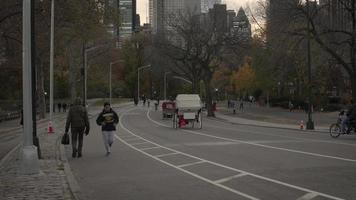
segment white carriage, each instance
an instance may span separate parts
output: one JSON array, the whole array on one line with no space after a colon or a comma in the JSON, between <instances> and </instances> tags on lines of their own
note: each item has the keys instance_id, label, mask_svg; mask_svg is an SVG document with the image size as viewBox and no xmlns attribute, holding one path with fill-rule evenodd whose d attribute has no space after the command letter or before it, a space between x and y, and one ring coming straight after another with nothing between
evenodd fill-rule
<instances>
[{"instance_id":1,"label":"white carriage","mask_svg":"<svg viewBox=\"0 0 356 200\"><path fill-rule=\"evenodd\" d=\"M193 129L197 124L197 128L201 129L202 127L202 104L199 95L195 94L178 94L175 101L176 105L176 111L174 115L173 116L173 128L180 128L184 126L188 126L190 125Z\"/></svg>"}]
</instances>

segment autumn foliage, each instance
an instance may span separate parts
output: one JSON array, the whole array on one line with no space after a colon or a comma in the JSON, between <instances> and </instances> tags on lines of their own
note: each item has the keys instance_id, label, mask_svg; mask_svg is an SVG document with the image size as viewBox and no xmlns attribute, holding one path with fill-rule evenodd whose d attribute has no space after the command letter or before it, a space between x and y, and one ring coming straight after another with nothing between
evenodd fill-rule
<instances>
[{"instance_id":1,"label":"autumn foliage","mask_svg":"<svg viewBox=\"0 0 356 200\"><path fill-rule=\"evenodd\" d=\"M231 81L232 88L234 88L234 92L238 93L243 94L250 92L256 88L256 75L255 71L252 67L252 59L248 57L245 60L244 64L237 70L232 72Z\"/></svg>"}]
</instances>

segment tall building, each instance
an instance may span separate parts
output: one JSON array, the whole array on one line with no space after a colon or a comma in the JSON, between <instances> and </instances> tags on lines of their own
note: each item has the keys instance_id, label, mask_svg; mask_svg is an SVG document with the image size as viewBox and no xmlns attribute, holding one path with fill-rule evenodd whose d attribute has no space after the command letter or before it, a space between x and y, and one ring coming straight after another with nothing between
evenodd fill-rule
<instances>
[{"instance_id":1,"label":"tall building","mask_svg":"<svg viewBox=\"0 0 356 200\"><path fill-rule=\"evenodd\" d=\"M209 13L208 14L210 22L212 22L214 27L218 32L222 32L226 33L228 31L227 26L227 8L225 4L215 4L213 8L209 9Z\"/></svg>"},{"instance_id":2,"label":"tall building","mask_svg":"<svg viewBox=\"0 0 356 200\"><path fill-rule=\"evenodd\" d=\"M195 15L196 14L200 14L201 12L201 0L149 0L149 21L152 27L152 31L155 35L157 32L161 32L169 28L168 22L171 14L181 13L183 14L187 13Z\"/></svg>"},{"instance_id":3,"label":"tall building","mask_svg":"<svg viewBox=\"0 0 356 200\"><path fill-rule=\"evenodd\" d=\"M118 0L118 5L120 16L121 22L120 26L118 30L118 34L120 43L124 40L131 37L134 32L136 25L136 0Z\"/></svg>"},{"instance_id":4,"label":"tall building","mask_svg":"<svg viewBox=\"0 0 356 200\"><path fill-rule=\"evenodd\" d=\"M214 4L220 4L223 2L220 0L201 0L201 12L204 13L208 13L209 9L212 9L214 6Z\"/></svg>"},{"instance_id":5,"label":"tall building","mask_svg":"<svg viewBox=\"0 0 356 200\"><path fill-rule=\"evenodd\" d=\"M236 16L236 12L233 10L227 10L227 26L228 32L229 30L230 32L233 27L233 23L234 19Z\"/></svg>"},{"instance_id":6,"label":"tall building","mask_svg":"<svg viewBox=\"0 0 356 200\"><path fill-rule=\"evenodd\" d=\"M233 24L232 31L233 34L236 34L244 39L250 39L252 34L251 29L251 25L247 16L243 8L241 7L238 12L236 16L233 20Z\"/></svg>"}]
</instances>

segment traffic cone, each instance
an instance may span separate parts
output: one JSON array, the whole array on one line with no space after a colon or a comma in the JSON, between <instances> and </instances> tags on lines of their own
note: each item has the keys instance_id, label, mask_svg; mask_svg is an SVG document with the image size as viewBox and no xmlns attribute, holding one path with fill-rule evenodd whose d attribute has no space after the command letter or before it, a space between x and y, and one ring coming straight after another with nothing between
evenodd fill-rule
<instances>
[{"instance_id":1,"label":"traffic cone","mask_svg":"<svg viewBox=\"0 0 356 200\"><path fill-rule=\"evenodd\" d=\"M48 133L51 134L49 133L54 133L54 129L53 128L52 123L53 122L49 121L48 128Z\"/></svg>"},{"instance_id":2,"label":"traffic cone","mask_svg":"<svg viewBox=\"0 0 356 200\"><path fill-rule=\"evenodd\" d=\"M303 130L304 130L304 124L303 119L300 123L300 129Z\"/></svg>"}]
</instances>

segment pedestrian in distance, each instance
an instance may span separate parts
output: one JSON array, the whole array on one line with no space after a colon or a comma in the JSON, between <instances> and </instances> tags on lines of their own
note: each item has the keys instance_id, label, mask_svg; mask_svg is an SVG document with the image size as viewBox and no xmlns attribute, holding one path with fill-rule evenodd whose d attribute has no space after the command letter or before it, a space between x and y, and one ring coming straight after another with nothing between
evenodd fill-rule
<instances>
[{"instance_id":1,"label":"pedestrian in distance","mask_svg":"<svg viewBox=\"0 0 356 200\"><path fill-rule=\"evenodd\" d=\"M58 112L61 112L62 104L60 103L57 104L58 110Z\"/></svg>"},{"instance_id":2,"label":"pedestrian in distance","mask_svg":"<svg viewBox=\"0 0 356 200\"><path fill-rule=\"evenodd\" d=\"M66 112L67 108L67 104L65 103L62 104L63 112Z\"/></svg>"},{"instance_id":3,"label":"pedestrian in distance","mask_svg":"<svg viewBox=\"0 0 356 200\"><path fill-rule=\"evenodd\" d=\"M106 156L109 156L111 152L111 148L114 140L114 136L116 129L116 125L118 124L119 120L117 113L111 108L110 103L106 102L105 104L104 102L104 108L97 118L96 121L97 124L102 127L102 132L103 140L106 151Z\"/></svg>"},{"instance_id":4,"label":"pedestrian in distance","mask_svg":"<svg viewBox=\"0 0 356 200\"><path fill-rule=\"evenodd\" d=\"M242 99L240 102L240 105L239 110L243 112L244 108L244 103Z\"/></svg>"},{"instance_id":5,"label":"pedestrian in distance","mask_svg":"<svg viewBox=\"0 0 356 200\"><path fill-rule=\"evenodd\" d=\"M78 158L82 157L83 139L84 134L88 136L90 128L89 122L88 115L86 108L83 106L80 98L76 98L75 102L74 103L70 108L67 117L65 128L65 133L68 133L69 129L70 128L71 128L72 150L72 156L73 158L78 157Z\"/></svg>"},{"instance_id":6,"label":"pedestrian in distance","mask_svg":"<svg viewBox=\"0 0 356 200\"><path fill-rule=\"evenodd\" d=\"M294 105L293 105L292 101L289 101L288 105L290 113L291 111L292 113L293 109Z\"/></svg>"}]
</instances>

